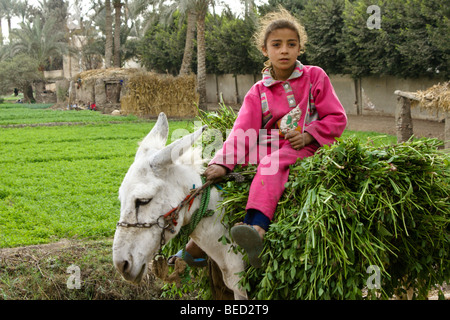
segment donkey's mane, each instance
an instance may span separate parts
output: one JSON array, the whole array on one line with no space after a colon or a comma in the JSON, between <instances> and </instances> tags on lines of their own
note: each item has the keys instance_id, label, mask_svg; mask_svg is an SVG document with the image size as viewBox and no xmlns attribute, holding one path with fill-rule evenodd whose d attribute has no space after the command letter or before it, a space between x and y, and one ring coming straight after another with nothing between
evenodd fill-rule
<instances>
[{"instance_id":1,"label":"donkey's mane","mask_svg":"<svg viewBox=\"0 0 450 320\"><path fill-rule=\"evenodd\" d=\"M204 164L208 162L210 160L208 159L203 159L202 156L202 150L201 146L196 146L198 147L193 147L189 148L185 153L176 160L174 164L177 165L183 165L188 167L195 171L195 172L199 174L203 173L204 169Z\"/></svg>"}]
</instances>

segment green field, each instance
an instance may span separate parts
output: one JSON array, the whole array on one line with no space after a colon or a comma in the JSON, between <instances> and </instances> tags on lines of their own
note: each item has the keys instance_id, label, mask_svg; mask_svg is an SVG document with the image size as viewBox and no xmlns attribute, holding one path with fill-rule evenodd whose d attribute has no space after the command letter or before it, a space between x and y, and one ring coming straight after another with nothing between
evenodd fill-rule
<instances>
[{"instance_id":1,"label":"green field","mask_svg":"<svg viewBox=\"0 0 450 320\"><path fill-rule=\"evenodd\" d=\"M75 111L77 110L53 110L48 108L52 105L50 104L4 104L0 106L0 126L8 126L26 124L63 123L95 123L120 122L135 122L139 119L135 116L119 117L114 117L96 112L85 110Z\"/></svg>"},{"instance_id":2,"label":"green field","mask_svg":"<svg viewBox=\"0 0 450 320\"><path fill-rule=\"evenodd\" d=\"M89 125L24 127L16 128L0 128L0 247L11 247L52 242L62 238L95 238L112 236L119 216L118 188L128 168L132 163L138 144L154 125L154 121L130 123L135 117L114 117L102 115L96 112L86 111L82 116ZM55 121L70 122L79 120L78 111L62 111L20 108L0 107L0 122L5 123L6 114L21 113L21 120L13 119L11 123L36 123L39 118L43 124ZM171 130L192 127L192 121L171 122ZM123 122L111 124L107 120ZM25 118L27 113L32 119Z\"/></svg>"},{"instance_id":3,"label":"green field","mask_svg":"<svg viewBox=\"0 0 450 320\"><path fill-rule=\"evenodd\" d=\"M0 248L21 246L54 242L64 238L76 239L112 237L119 214L118 189L124 176L133 160L138 144L154 125L154 121L142 121L133 116L125 117L114 117L90 111L65 111L45 109L49 105L0 105L0 156ZM376 143L388 143L395 142L395 137L391 136L374 137L380 134L345 132L344 136L356 134L362 138L371 137ZM192 130L194 121L171 121L170 130L179 129ZM4 127L8 125L49 124L54 123L78 123L78 125Z\"/></svg>"}]
</instances>

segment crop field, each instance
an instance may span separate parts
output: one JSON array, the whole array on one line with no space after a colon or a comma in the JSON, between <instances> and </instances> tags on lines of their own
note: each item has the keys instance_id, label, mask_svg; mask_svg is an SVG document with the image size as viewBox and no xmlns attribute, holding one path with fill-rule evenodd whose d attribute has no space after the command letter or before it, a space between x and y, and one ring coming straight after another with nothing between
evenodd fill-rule
<instances>
[{"instance_id":1,"label":"crop field","mask_svg":"<svg viewBox=\"0 0 450 320\"><path fill-rule=\"evenodd\" d=\"M112 117L89 111L84 112L47 110L20 106L19 108L0 106L0 123L7 124L45 123L83 121L90 124L71 126L48 126L9 128L0 128L0 247L11 247L52 242L62 238L95 238L112 236L118 219L119 209L117 194L121 181L132 162L139 142L153 127L155 121L135 122L136 117ZM193 123L188 121L172 122L171 129L182 128L188 129ZM107 121L120 122L112 124ZM13 115L20 115L16 119Z\"/></svg>"},{"instance_id":2,"label":"crop field","mask_svg":"<svg viewBox=\"0 0 450 320\"><path fill-rule=\"evenodd\" d=\"M24 104L5 104L0 106L0 126L28 125L35 124L51 123L55 124L68 123L99 123L115 121L122 122L135 122L138 117L131 116L116 118L111 118L111 116L87 110L76 111L56 110L48 109L52 105L46 104L36 104L32 105Z\"/></svg>"}]
</instances>

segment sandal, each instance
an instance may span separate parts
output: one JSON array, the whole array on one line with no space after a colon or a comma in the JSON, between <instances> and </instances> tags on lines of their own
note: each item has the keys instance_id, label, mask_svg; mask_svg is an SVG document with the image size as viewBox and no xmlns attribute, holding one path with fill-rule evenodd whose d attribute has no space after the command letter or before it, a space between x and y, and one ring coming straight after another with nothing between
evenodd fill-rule
<instances>
[{"instance_id":1,"label":"sandal","mask_svg":"<svg viewBox=\"0 0 450 320\"><path fill-rule=\"evenodd\" d=\"M231 228L231 235L234 241L245 250L248 256L249 263L256 268L261 268L262 264L261 258L259 256L263 249L263 242L258 232L254 227L250 225L242 224L243 225L238 225Z\"/></svg>"},{"instance_id":2,"label":"sandal","mask_svg":"<svg viewBox=\"0 0 450 320\"><path fill-rule=\"evenodd\" d=\"M204 267L208 264L207 263L206 259L202 258L195 258L190 254L186 251L185 254L184 260L189 266L194 267ZM183 250L179 250L176 254L169 257L167 261L168 265L173 266L175 265L175 261L174 257L182 259L182 256ZM170 263L168 262L172 260L172 258L174 263Z\"/></svg>"}]
</instances>

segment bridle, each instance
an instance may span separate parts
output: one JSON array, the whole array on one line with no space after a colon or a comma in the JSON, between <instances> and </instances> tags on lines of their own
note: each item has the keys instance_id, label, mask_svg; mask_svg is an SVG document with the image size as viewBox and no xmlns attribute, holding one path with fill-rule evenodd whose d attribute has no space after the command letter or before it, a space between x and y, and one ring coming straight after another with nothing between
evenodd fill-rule
<instances>
[{"instance_id":1,"label":"bridle","mask_svg":"<svg viewBox=\"0 0 450 320\"><path fill-rule=\"evenodd\" d=\"M203 185L198 188L193 188L190 192L178 206L172 209L166 213L159 216L155 222L147 223L138 223L118 222L116 226L126 228L132 228L149 229L156 225L161 228L160 243L160 252L165 243L165 231L167 230L173 234L176 232L174 227L177 226L179 213L182 208L188 204L189 204L188 211L189 211L195 198L200 194L208 187L214 182L207 180Z\"/></svg>"}]
</instances>

